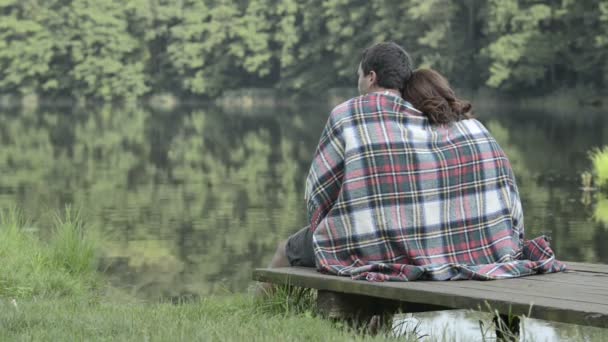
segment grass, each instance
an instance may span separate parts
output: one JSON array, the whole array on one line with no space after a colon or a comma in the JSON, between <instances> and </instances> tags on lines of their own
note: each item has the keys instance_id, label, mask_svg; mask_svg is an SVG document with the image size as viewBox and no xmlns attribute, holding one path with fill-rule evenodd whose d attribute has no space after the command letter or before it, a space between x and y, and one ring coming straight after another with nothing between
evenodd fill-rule
<instances>
[{"instance_id":1,"label":"grass","mask_svg":"<svg viewBox=\"0 0 608 342\"><path fill-rule=\"evenodd\" d=\"M601 194L597 196L596 201L594 212L593 213L593 219L604 224L608 224L608 198L607 198L602 194Z\"/></svg>"},{"instance_id":2,"label":"grass","mask_svg":"<svg viewBox=\"0 0 608 342\"><path fill-rule=\"evenodd\" d=\"M596 196L596 203L593 216L596 221L608 223L608 199L606 199L606 193L608 189L608 146L606 146L601 149L597 149L593 150L589 153L589 157L592 163L592 172L586 172L582 174L582 183L584 189L599 189L600 191Z\"/></svg>"},{"instance_id":3,"label":"grass","mask_svg":"<svg viewBox=\"0 0 608 342\"><path fill-rule=\"evenodd\" d=\"M176 305L165 303L152 304L105 302L90 303L85 301L68 299L62 300L45 300L17 302L16 307L10 302L5 300L0 305L0 340L12 341L27 340L65 340L66 336L71 340L97 340L189 341L196 340L240 341L244 340L261 341L308 341L312 340L347 341L357 340L374 341L392 340L385 337L360 336L345 329L338 328L328 321L307 314L271 314L257 308L255 299L245 295L233 295L228 297L210 297L193 302Z\"/></svg>"},{"instance_id":4,"label":"grass","mask_svg":"<svg viewBox=\"0 0 608 342\"><path fill-rule=\"evenodd\" d=\"M0 210L0 297L23 298L78 296L90 296L100 282L99 276L95 268L95 261L94 246L90 240L86 238L83 225L78 215L67 208L65 218L56 217L52 235L48 243L42 243L30 229L32 224L25 219L17 209Z\"/></svg>"},{"instance_id":5,"label":"grass","mask_svg":"<svg viewBox=\"0 0 608 342\"><path fill-rule=\"evenodd\" d=\"M307 341L311 340L336 341L415 341L426 332L419 330L419 322L403 321L391 330L372 337L363 330L353 330L345 326L317 317L313 310L317 293L304 289L281 287L269 298L261 299L245 294L231 294L186 300L177 303L165 302L158 303L144 302L109 286L97 270L97 241L77 213L68 208L62 216L56 215L51 232L44 240L38 238L39 232L16 210L0 210L0 341L37 341L72 340L103 341L110 340L179 341L203 340L208 341ZM449 341L459 339L443 331L433 331L429 341ZM484 340L492 340L492 323L490 318L482 326ZM575 336L587 339L586 335L577 332ZM394 336L394 330L402 332L400 336Z\"/></svg>"},{"instance_id":6,"label":"grass","mask_svg":"<svg viewBox=\"0 0 608 342\"><path fill-rule=\"evenodd\" d=\"M594 181L598 188L605 189L608 185L608 147L605 147L602 149L593 150L590 154L590 158L592 162L593 172L595 176Z\"/></svg>"},{"instance_id":7,"label":"grass","mask_svg":"<svg viewBox=\"0 0 608 342\"><path fill-rule=\"evenodd\" d=\"M218 340L224 341L259 340L301 341L316 340L343 341L378 341L395 340L391 337L362 335L316 316L313 312L314 293L310 291L281 289L265 301L246 294L236 294L198 299L179 303L150 303L142 302L109 286L96 270L97 246L77 212L68 208L62 216L56 216L50 235L44 242L30 223L15 209L0 211L0 304L0 341L63 340L89 340L94 341L117 340L167 341Z\"/></svg>"}]
</instances>

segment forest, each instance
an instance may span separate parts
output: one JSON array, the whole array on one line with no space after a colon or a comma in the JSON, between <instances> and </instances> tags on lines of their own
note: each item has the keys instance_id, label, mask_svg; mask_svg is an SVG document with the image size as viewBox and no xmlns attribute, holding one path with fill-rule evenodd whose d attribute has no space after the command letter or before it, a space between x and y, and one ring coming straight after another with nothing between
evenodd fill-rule
<instances>
[{"instance_id":1,"label":"forest","mask_svg":"<svg viewBox=\"0 0 608 342\"><path fill-rule=\"evenodd\" d=\"M101 100L117 100L161 93L208 98L216 97L227 89L250 88L267 88L304 94L314 94L333 87L355 86L357 66L362 50L376 41L396 41L407 49L418 67L433 67L446 75L455 86L468 89L488 88L511 95L525 94L539 96L565 89L579 89L596 94L604 90L608 81L608 0L405 0L399 1L377 0L178 0L0 0L0 94L35 94L51 97L93 98Z\"/></svg>"}]
</instances>

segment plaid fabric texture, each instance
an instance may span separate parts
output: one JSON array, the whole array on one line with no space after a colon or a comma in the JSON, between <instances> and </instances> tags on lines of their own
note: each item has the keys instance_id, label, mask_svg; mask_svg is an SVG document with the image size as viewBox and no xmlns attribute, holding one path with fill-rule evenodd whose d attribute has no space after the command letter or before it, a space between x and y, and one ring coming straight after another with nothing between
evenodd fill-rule
<instances>
[{"instance_id":1,"label":"plaid fabric texture","mask_svg":"<svg viewBox=\"0 0 608 342\"><path fill-rule=\"evenodd\" d=\"M401 98L387 93L373 93L352 99L336 107L332 112L322 134L306 183L305 197L313 236L313 243L317 267L321 272L374 281L385 281L477 279L481 280L505 278L565 270L565 265L556 259L546 240L542 237L529 241L524 240L523 214L518 191L509 161L497 143L480 122L470 119L446 125L430 125L427 118Z\"/></svg>"}]
</instances>

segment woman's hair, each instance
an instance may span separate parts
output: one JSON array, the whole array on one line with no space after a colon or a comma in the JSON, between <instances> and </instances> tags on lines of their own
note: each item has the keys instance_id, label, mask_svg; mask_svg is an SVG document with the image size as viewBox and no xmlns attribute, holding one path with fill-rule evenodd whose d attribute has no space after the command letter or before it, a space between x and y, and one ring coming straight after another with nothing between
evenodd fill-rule
<instances>
[{"instance_id":1,"label":"woman's hair","mask_svg":"<svg viewBox=\"0 0 608 342\"><path fill-rule=\"evenodd\" d=\"M461 99L457 98L447 79L438 72L431 69L417 69L406 84L403 91L403 98L408 101L417 109L424 113L432 124L444 124L465 119L472 118L472 105L468 102Z\"/></svg>"}]
</instances>

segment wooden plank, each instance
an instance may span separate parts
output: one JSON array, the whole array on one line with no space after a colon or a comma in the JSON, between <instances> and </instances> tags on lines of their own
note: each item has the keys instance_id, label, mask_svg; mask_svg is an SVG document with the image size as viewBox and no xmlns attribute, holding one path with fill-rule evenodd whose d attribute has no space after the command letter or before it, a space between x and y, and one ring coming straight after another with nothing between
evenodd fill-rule
<instances>
[{"instance_id":1,"label":"wooden plank","mask_svg":"<svg viewBox=\"0 0 608 342\"><path fill-rule=\"evenodd\" d=\"M604 288L598 287L590 287L568 283L551 282L549 286L545 286L542 281L531 281L527 279L522 279L517 281L515 287L522 289L537 289L541 291L544 289L549 288L549 294L554 293L560 294L570 292L575 294L578 293L597 297L601 299L603 297L608 297L608 292L604 286ZM507 282L511 280L503 280L497 283ZM496 287L503 287L503 284L497 284ZM566 299L569 296L565 296Z\"/></svg>"},{"instance_id":2,"label":"wooden plank","mask_svg":"<svg viewBox=\"0 0 608 342\"><path fill-rule=\"evenodd\" d=\"M599 293L589 293L589 292L571 285L557 284L549 282L544 283L540 282L524 282L519 279L505 279L507 280L489 281L458 281L458 284L450 285L471 292L478 290L493 291L499 290L503 293L509 293L515 296L523 294L560 301L565 300L573 302L600 304L608 305L608 294L606 289Z\"/></svg>"},{"instance_id":3,"label":"wooden plank","mask_svg":"<svg viewBox=\"0 0 608 342\"><path fill-rule=\"evenodd\" d=\"M568 323L580 324L608 328L608 305L600 303L591 303L553 297L527 294L524 289L521 293L499 290L491 285L502 281L480 282L470 281L436 282L423 281L415 282L397 282L375 283L363 281L354 281L349 278L325 275L318 273L314 269L298 268L281 268L277 269L257 269L252 276L255 280L274 283L287 283L298 286L345 293L350 293L409 302L442 306L458 309L487 309L486 303L490 305L492 309L504 314L511 312L518 315L528 314L532 303L531 317ZM477 284L488 284L481 288L477 288Z\"/></svg>"},{"instance_id":4,"label":"wooden plank","mask_svg":"<svg viewBox=\"0 0 608 342\"><path fill-rule=\"evenodd\" d=\"M544 291L547 296L552 293L562 296L568 296L580 294L586 294L594 297L592 299L605 300L604 297L608 297L608 277L603 277L602 281L598 281L598 277L591 273L582 273L570 274L558 273L556 274L547 274L485 282L473 281L466 281L466 283L473 284L481 284L480 286L490 287L509 288L516 290L525 288L528 291L538 291L538 295L543 295ZM571 293L574 289L577 293Z\"/></svg>"},{"instance_id":5,"label":"wooden plank","mask_svg":"<svg viewBox=\"0 0 608 342\"><path fill-rule=\"evenodd\" d=\"M518 278L518 280L533 282L544 282L550 281L557 284L572 285L582 289L593 289L600 290L605 292L608 287L607 278L601 274L588 272L580 272L557 273L556 274L538 275Z\"/></svg>"},{"instance_id":6,"label":"wooden plank","mask_svg":"<svg viewBox=\"0 0 608 342\"><path fill-rule=\"evenodd\" d=\"M580 262L563 262L567 265L568 269L577 271L586 272L599 273L603 273L608 274L608 265L604 264L578 263Z\"/></svg>"},{"instance_id":7,"label":"wooden plank","mask_svg":"<svg viewBox=\"0 0 608 342\"><path fill-rule=\"evenodd\" d=\"M378 287L387 292L379 297L403 300L401 294L390 290L406 290L405 292L412 290L418 290L427 288L435 292L440 292L445 291L450 294L456 291L462 296L470 296L475 297L477 293L488 292L490 296L496 294L496 288L488 285L499 282L454 281L456 282L403 282L371 283L363 281L353 281L348 278L322 275L314 271L298 269L284 269L290 273L284 273L279 277L291 277L292 281L294 275L301 275L308 279L304 279L305 282L311 282L309 287L318 288L327 285L335 289L337 285L345 292L351 292L350 287L356 288L358 292L362 286L364 290L374 290L373 287ZM525 299L535 300L540 297L526 294L520 294L523 299L518 301L526 304L530 303ZM580 308L588 304L575 301L563 300L561 306L565 303ZM540 299L554 299L553 297L541 296ZM598 306L606 305L593 303ZM301 272L309 274L295 274ZM329 284L338 282L343 284ZM278 281L285 282L285 279ZM516 297L512 300L518 300ZM329 281L329 283L324 282Z\"/></svg>"}]
</instances>

